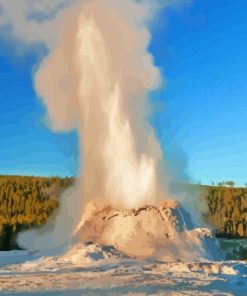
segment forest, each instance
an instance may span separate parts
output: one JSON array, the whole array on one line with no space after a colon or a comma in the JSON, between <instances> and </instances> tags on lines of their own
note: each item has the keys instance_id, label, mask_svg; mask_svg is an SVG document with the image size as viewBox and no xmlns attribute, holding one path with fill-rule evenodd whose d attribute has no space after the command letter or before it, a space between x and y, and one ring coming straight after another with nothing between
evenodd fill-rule
<instances>
[{"instance_id":1,"label":"forest","mask_svg":"<svg viewBox=\"0 0 247 296\"><path fill-rule=\"evenodd\" d=\"M39 177L11 176L0 176L0 250L18 249L16 242L16 238L19 232L34 227L39 227L48 221L47 220L53 218L59 206L59 197L64 190L73 184L74 180L73 178L63 178L55 177L51 178Z\"/></svg>"},{"instance_id":2,"label":"forest","mask_svg":"<svg viewBox=\"0 0 247 296\"><path fill-rule=\"evenodd\" d=\"M18 249L19 247L15 241L19 232L27 229L40 227L48 221L52 222L59 207L59 198L65 189L74 184L76 178L44 177L8 176L0 176L0 250ZM221 184L209 186L199 186L200 197L207 206L207 210L203 215L205 221L215 229L217 237L234 238L242 238L247 237L247 188L235 188L234 183L228 184Z\"/></svg>"},{"instance_id":3,"label":"forest","mask_svg":"<svg viewBox=\"0 0 247 296\"><path fill-rule=\"evenodd\" d=\"M202 186L202 195L208 207L208 211L204 215L206 222L214 228L218 237L233 238L242 238L247 237L247 188L234 188L234 182L227 184L221 184L221 183L217 186Z\"/></svg>"}]
</instances>

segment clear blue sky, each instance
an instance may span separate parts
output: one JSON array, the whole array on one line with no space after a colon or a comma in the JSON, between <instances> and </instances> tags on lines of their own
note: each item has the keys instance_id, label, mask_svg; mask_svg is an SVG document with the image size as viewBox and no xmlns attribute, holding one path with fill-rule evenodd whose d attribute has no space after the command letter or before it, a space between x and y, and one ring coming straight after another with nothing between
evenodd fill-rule
<instances>
[{"instance_id":1,"label":"clear blue sky","mask_svg":"<svg viewBox=\"0 0 247 296\"><path fill-rule=\"evenodd\" d=\"M166 80L165 86L157 92L152 94L152 101L156 112L151 121L156 131L168 161L167 165L172 173L177 167L182 178L190 175L193 180L209 183L224 180L234 180L238 185L247 182L247 22L247 6L245 0L225 1L206 0L196 0L187 6L176 10L172 9L161 12L151 28L153 37L150 49ZM1 41L0 54L0 173L46 175L74 175L77 169L78 149L76 133L54 135L42 122L44 108L36 97L32 85L32 72L38 59L33 50L24 55L14 57L14 52L10 48L11 44Z\"/></svg>"}]
</instances>

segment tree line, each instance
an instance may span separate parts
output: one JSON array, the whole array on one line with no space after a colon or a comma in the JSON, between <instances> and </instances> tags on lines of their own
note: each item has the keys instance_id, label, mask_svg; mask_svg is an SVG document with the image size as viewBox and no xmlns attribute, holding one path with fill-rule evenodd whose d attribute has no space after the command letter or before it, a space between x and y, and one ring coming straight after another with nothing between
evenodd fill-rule
<instances>
[{"instance_id":1,"label":"tree line","mask_svg":"<svg viewBox=\"0 0 247 296\"><path fill-rule=\"evenodd\" d=\"M247 237L247 188L235 188L233 182L229 183L231 184L227 183L222 183L217 186L204 186L203 195L206 200L208 207L208 212L204 216L206 221L212 226L216 229L216 234L220 237L230 237L232 238Z\"/></svg>"},{"instance_id":2,"label":"tree line","mask_svg":"<svg viewBox=\"0 0 247 296\"><path fill-rule=\"evenodd\" d=\"M15 241L17 236L20 231L34 227L38 227L46 223L49 218L51 220L59 206L59 196L64 190L73 184L74 180L73 178L63 178L55 177L51 178L39 177L9 176L0 176L0 250L6 250L18 247Z\"/></svg>"},{"instance_id":3,"label":"tree line","mask_svg":"<svg viewBox=\"0 0 247 296\"><path fill-rule=\"evenodd\" d=\"M45 177L6 176L0 176L0 250L6 250L18 248L16 244L16 238L19 232L28 229L43 226L49 219L51 222L59 207L59 198L62 192L75 182L75 178ZM247 188L238 188L234 187L234 182L223 182L217 185L207 186L200 185L204 203L208 204L208 212L203 215L207 223L216 229L216 235L226 237L247 237Z\"/></svg>"}]
</instances>

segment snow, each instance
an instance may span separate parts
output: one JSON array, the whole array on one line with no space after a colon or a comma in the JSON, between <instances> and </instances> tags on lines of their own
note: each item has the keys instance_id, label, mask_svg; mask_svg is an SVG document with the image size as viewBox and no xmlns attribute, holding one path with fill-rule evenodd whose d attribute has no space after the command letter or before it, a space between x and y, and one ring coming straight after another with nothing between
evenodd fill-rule
<instances>
[{"instance_id":1,"label":"snow","mask_svg":"<svg viewBox=\"0 0 247 296\"><path fill-rule=\"evenodd\" d=\"M147 259L143 260L130 258L121 253L113 247L94 244L86 244L78 243L68 248L66 252L57 256L42 256L38 258L34 258L35 254L31 254L25 251L11 252L7 257L12 259L12 264L5 265L0 268L0 295L219 295L246 295L247 289L247 266L245 262L238 261L198 262L169 262ZM0 258L1 264L4 257L2 252ZM20 262L13 264L14 259Z\"/></svg>"}]
</instances>

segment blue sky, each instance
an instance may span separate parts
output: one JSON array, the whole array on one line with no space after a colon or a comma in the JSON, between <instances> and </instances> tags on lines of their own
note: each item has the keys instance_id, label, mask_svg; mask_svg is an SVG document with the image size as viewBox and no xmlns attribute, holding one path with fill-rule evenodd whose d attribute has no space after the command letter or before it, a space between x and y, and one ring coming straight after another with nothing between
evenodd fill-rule
<instances>
[{"instance_id":1,"label":"blue sky","mask_svg":"<svg viewBox=\"0 0 247 296\"><path fill-rule=\"evenodd\" d=\"M36 96L32 84L32 70L37 61L37 57L31 54L25 56L17 57L13 59L11 55L6 56L3 51L0 58L0 96L1 100L0 117L0 174L49 175L70 176L75 174L77 170L78 151L77 138L76 132L65 134L55 134L50 131L43 119L45 110L42 104Z\"/></svg>"},{"instance_id":2,"label":"blue sky","mask_svg":"<svg viewBox=\"0 0 247 296\"><path fill-rule=\"evenodd\" d=\"M151 95L152 103L155 112L151 120L162 146L171 175L174 171L182 177L191 176L192 180L204 183L218 182L224 180L234 180L238 185L247 182L247 59L247 6L244 0L227 1L194 0L191 4L178 9L171 9L161 12L151 27L153 39L150 45L150 49L165 78L165 86ZM32 73L39 58L34 51L30 50L24 55L14 56L13 43L1 40L0 53L0 173L38 175L73 175L77 172L78 154L78 144L76 132L65 134L52 134L43 122L44 108L37 98L32 86Z\"/></svg>"}]
</instances>

